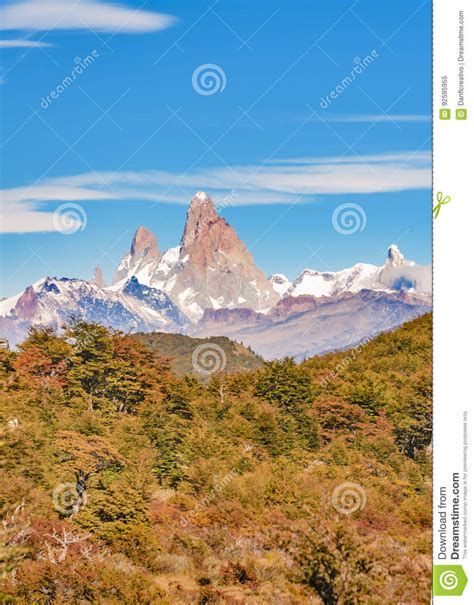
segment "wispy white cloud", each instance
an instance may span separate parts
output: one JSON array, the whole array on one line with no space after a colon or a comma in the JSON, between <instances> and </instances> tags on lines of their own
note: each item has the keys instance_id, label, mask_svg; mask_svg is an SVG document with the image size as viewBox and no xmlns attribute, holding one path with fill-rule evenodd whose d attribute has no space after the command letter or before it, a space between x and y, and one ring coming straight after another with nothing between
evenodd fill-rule
<instances>
[{"instance_id":1,"label":"wispy white cloud","mask_svg":"<svg viewBox=\"0 0 474 605\"><path fill-rule=\"evenodd\" d=\"M325 116L323 121L330 122L355 123L395 122L431 122L432 118L432 115L404 114L371 114L367 115Z\"/></svg>"},{"instance_id":2,"label":"wispy white cloud","mask_svg":"<svg viewBox=\"0 0 474 605\"><path fill-rule=\"evenodd\" d=\"M50 231L54 229L51 212L42 212L41 208L45 203L75 201L128 201L145 200L154 202L187 204L197 190L207 190L219 205L251 205L305 203L314 203L321 195L366 194L431 188L431 154L419 151L337 158L308 158L286 159L256 165L210 168L182 174L157 170L134 172L90 172L77 175L54 178L32 186L7 189L2 191L5 216L2 226L4 232Z\"/></svg>"},{"instance_id":3,"label":"wispy white cloud","mask_svg":"<svg viewBox=\"0 0 474 605\"><path fill-rule=\"evenodd\" d=\"M47 42L37 41L25 39L5 39L0 41L0 48L31 48L38 47L36 48L52 47L53 45Z\"/></svg>"},{"instance_id":4,"label":"wispy white cloud","mask_svg":"<svg viewBox=\"0 0 474 605\"><path fill-rule=\"evenodd\" d=\"M132 8L122 4L102 2L98 0L27 0L10 3L0 8L0 29L7 30L23 30L38 31L74 29L88 29L100 32L110 32L137 33L161 30L171 26L176 19L169 15Z\"/></svg>"},{"instance_id":5,"label":"wispy white cloud","mask_svg":"<svg viewBox=\"0 0 474 605\"><path fill-rule=\"evenodd\" d=\"M42 209L46 202L61 202L94 201L112 199L117 199L106 192L84 188L61 186L53 185L40 185L29 187L23 187L0 190L1 208L0 232L11 233L44 232L54 231L53 212Z\"/></svg>"},{"instance_id":6,"label":"wispy white cloud","mask_svg":"<svg viewBox=\"0 0 474 605\"><path fill-rule=\"evenodd\" d=\"M275 164L299 164L348 163L352 164L363 163L371 164L376 163L395 163L417 165L427 164L431 162L432 156L431 151L427 151L417 150L416 152L410 151L402 151L389 153L339 156L330 156L323 158L313 157L283 158L271 160Z\"/></svg>"}]
</instances>

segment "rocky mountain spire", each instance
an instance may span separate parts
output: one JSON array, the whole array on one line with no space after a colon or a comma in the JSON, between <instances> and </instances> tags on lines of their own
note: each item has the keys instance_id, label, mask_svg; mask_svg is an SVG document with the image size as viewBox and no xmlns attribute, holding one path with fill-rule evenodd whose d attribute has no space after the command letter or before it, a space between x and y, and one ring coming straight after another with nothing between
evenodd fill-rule
<instances>
[{"instance_id":1,"label":"rocky mountain spire","mask_svg":"<svg viewBox=\"0 0 474 605\"><path fill-rule=\"evenodd\" d=\"M256 267L252 256L233 228L218 214L210 197L204 192L199 192L192 198L187 214L187 219L180 245L180 259L182 266L170 292L175 297L198 318L206 308L243 307L259 310L271 308L275 304L279 297L261 270Z\"/></svg>"},{"instance_id":2,"label":"rocky mountain spire","mask_svg":"<svg viewBox=\"0 0 474 605\"><path fill-rule=\"evenodd\" d=\"M114 284L137 273L145 267L156 263L161 259L161 254L159 250L156 236L143 226L139 226L134 235L129 253L124 256L114 275L112 283Z\"/></svg>"},{"instance_id":3,"label":"rocky mountain spire","mask_svg":"<svg viewBox=\"0 0 474 605\"><path fill-rule=\"evenodd\" d=\"M132 259L145 258L149 260L157 259L160 255L156 236L143 226L139 226L136 231L131 246L130 252Z\"/></svg>"},{"instance_id":4,"label":"rocky mountain spire","mask_svg":"<svg viewBox=\"0 0 474 605\"><path fill-rule=\"evenodd\" d=\"M400 251L396 244L389 245L387 256L387 264L394 266L400 266L404 264L405 260L404 255Z\"/></svg>"},{"instance_id":5,"label":"rocky mountain spire","mask_svg":"<svg viewBox=\"0 0 474 605\"><path fill-rule=\"evenodd\" d=\"M91 282L92 283L100 287L105 287L106 285L102 269L100 265L97 265L94 272Z\"/></svg>"},{"instance_id":6,"label":"rocky mountain spire","mask_svg":"<svg viewBox=\"0 0 474 605\"><path fill-rule=\"evenodd\" d=\"M34 315L36 310L37 304L37 297L33 286L28 286L18 299L16 304L15 309L17 315L20 319L25 320L31 319Z\"/></svg>"},{"instance_id":7,"label":"rocky mountain spire","mask_svg":"<svg viewBox=\"0 0 474 605\"><path fill-rule=\"evenodd\" d=\"M220 221L225 223L224 219L219 217L212 201L206 192L198 192L192 199L188 209L186 222L181 242L181 247L184 251L195 244L200 239L204 239L212 225Z\"/></svg>"},{"instance_id":8,"label":"rocky mountain spire","mask_svg":"<svg viewBox=\"0 0 474 605\"><path fill-rule=\"evenodd\" d=\"M139 283L164 290L189 318L195 321L201 317L205 309L234 308L249 308L256 311L268 310L274 306L280 297L262 271L256 267L252 256L233 228L217 213L212 200L207 193L200 191L195 194L190 203L180 246L169 250L163 256L159 252L154 235L141 226L134 236L130 253L124 257L114 277L114 284L135 275Z\"/></svg>"}]
</instances>

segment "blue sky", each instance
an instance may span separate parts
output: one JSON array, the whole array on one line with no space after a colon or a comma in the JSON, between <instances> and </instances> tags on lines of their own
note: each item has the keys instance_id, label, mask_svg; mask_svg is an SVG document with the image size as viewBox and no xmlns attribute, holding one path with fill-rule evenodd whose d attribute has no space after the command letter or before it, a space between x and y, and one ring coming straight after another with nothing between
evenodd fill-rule
<instances>
[{"instance_id":1,"label":"blue sky","mask_svg":"<svg viewBox=\"0 0 474 605\"><path fill-rule=\"evenodd\" d=\"M217 200L221 214L235 227L265 273L284 272L292 279L305 267L336 270L360 262L382 263L387 246L396 241L406 256L424 264L431 262L431 7L429 1L299 1L122 2L33 0L3 4L0 10L2 125L2 196L4 203L2 247L2 297L14 294L44 275L90 278L98 262L109 279L140 224L156 232L161 250L179 243L188 203L195 190L206 190ZM359 205L365 227L348 236L333 227L333 214L346 203ZM63 204L74 204L70 234L57 231ZM209 63L217 79L201 82L199 75ZM78 65L83 67L72 82L62 85Z\"/></svg>"}]
</instances>

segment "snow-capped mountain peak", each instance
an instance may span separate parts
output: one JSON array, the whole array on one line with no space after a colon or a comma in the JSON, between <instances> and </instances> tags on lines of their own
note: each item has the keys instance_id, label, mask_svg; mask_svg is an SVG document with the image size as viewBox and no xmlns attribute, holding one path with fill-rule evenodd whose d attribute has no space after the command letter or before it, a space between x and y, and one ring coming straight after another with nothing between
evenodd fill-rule
<instances>
[{"instance_id":1,"label":"snow-capped mountain peak","mask_svg":"<svg viewBox=\"0 0 474 605\"><path fill-rule=\"evenodd\" d=\"M394 266L399 266L403 265L405 261L405 257L400 251L396 244L391 244L388 249L387 258L387 262Z\"/></svg>"},{"instance_id":2,"label":"snow-capped mountain peak","mask_svg":"<svg viewBox=\"0 0 474 605\"><path fill-rule=\"evenodd\" d=\"M345 292L358 292L364 289L379 291L393 291L413 288L418 292L425 293L429 292L429 268L417 266L413 261L406 260L396 244L392 244L388 249L386 263L381 266L362 263L358 263L349 268L333 272L328 271L322 272L310 269L305 269L286 292L286 296L310 295L315 297L332 296Z\"/></svg>"},{"instance_id":3,"label":"snow-capped mountain peak","mask_svg":"<svg viewBox=\"0 0 474 605\"><path fill-rule=\"evenodd\" d=\"M107 288L102 288L93 283L78 279L46 277L25 289L21 295L2 301L0 312L3 330L15 342L26 336L28 325L43 325L61 329L72 316L125 331L156 330L170 332L181 332L188 322L166 293L156 289L140 285L136 277L128 280L120 292Z\"/></svg>"},{"instance_id":4,"label":"snow-capped mountain peak","mask_svg":"<svg viewBox=\"0 0 474 605\"><path fill-rule=\"evenodd\" d=\"M197 201L202 203L207 201L207 200L211 201L211 199L209 195L205 192L201 191L199 191L194 195L193 200L197 200Z\"/></svg>"},{"instance_id":5,"label":"snow-capped mountain peak","mask_svg":"<svg viewBox=\"0 0 474 605\"><path fill-rule=\"evenodd\" d=\"M272 308L281 296L275 291L272 284L255 265L251 255L232 227L217 213L212 200L207 193L201 191L196 193L189 205L180 246L171 249L162 254L138 254L138 247L135 243L137 232L130 253L124 257L115 275L113 289L121 290L126 282L134 275L139 283L165 291L174 303L193 321L198 321L206 308L250 308L256 311ZM140 232L140 239L150 243L150 234Z\"/></svg>"},{"instance_id":6,"label":"snow-capped mountain peak","mask_svg":"<svg viewBox=\"0 0 474 605\"><path fill-rule=\"evenodd\" d=\"M360 263L352 267L334 272L322 272L310 269L305 269L287 291L287 296L311 295L316 297L331 296L338 294L345 291L352 292L356 292L365 288L370 288L374 282L375 276L379 268L374 265Z\"/></svg>"},{"instance_id":7,"label":"snow-capped mountain peak","mask_svg":"<svg viewBox=\"0 0 474 605\"><path fill-rule=\"evenodd\" d=\"M142 226L135 232L129 251L118 266L111 286L105 287L101 269L97 268L92 281L63 278L43 278L18 295L0 302L0 325L18 341L17 335L24 335L31 324L43 324L59 327L72 315L126 331L149 330L174 331L192 330L190 323L197 325L206 312L229 314L240 318L255 315L258 321L272 312L281 300L281 307L276 319L281 320L282 314L300 312L307 307L330 303L332 298L367 291L400 294L407 291L422 295L430 293L431 276L429 267L423 267L405 259L396 244L389 246L385 263L381 266L362 263L337 271L322 271L306 268L292 284L285 275L276 273L267 279L234 229L217 213L210 197L204 192L199 192L191 199L180 245L161 253L155 235Z\"/></svg>"},{"instance_id":8,"label":"snow-capped mountain peak","mask_svg":"<svg viewBox=\"0 0 474 605\"><path fill-rule=\"evenodd\" d=\"M277 273L270 276L269 280L272 285L273 289L281 296L283 296L291 286L292 284L286 275Z\"/></svg>"},{"instance_id":9,"label":"snow-capped mountain peak","mask_svg":"<svg viewBox=\"0 0 474 605\"><path fill-rule=\"evenodd\" d=\"M113 277L112 284L116 284L131 276L147 270L151 264L155 263L162 257L158 247L156 236L143 226L137 228L131 243L130 251L124 255Z\"/></svg>"}]
</instances>

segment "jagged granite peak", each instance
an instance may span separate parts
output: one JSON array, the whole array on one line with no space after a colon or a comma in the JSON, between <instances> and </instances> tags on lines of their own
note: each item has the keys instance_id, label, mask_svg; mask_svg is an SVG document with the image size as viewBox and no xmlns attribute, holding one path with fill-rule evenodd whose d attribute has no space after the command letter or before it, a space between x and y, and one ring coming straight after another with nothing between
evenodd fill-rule
<instances>
[{"instance_id":1,"label":"jagged granite peak","mask_svg":"<svg viewBox=\"0 0 474 605\"><path fill-rule=\"evenodd\" d=\"M154 264L160 261L161 255L159 250L156 236L150 231L141 225L136 231L133 238L129 253L125 254L113 277L112 284L120 282L132 275L137 274L144 270L149 273Z\"/></svg>"},{"instance_id":2,"label":"jagged granite peak","mask_svg":"<svg viewBox=\"0 0 474 605\"><path fill-rule=\"evenodd\" d=\"M177 301L192 320L199 319L205 309L246 307L258 311L269 309L276 303L279 297L261 270L256 267L252 256L233 228L217 213L210 197L205 192L198 192L193 198L188 209L186 223L181 242L180 253L181 269L175 276L171 290L165 288L172 298Z\"/></svg>"},{"instance_id":3,"label":"jagged granite peak","mask_svg":"<svg viewBox=\"0 0 474 605\"><path fill-rule=\"evenodd\" d=\"M136 231L133 238L130 251L132 258L142 257L150 260L159 258L160 254L156 236L143 226L139 226Z\"/></svg>"},{"instance_id":4,"label":"jagged granite peak","mask_svg":"<svg viewBox=\"0 0 474 605\"><path fill-rule=\"evenodd\" d=\"M16 303L15 309L17 317L24 320L28 320L32 319L35 313L37 305L37 298L36 293L33 286L28 286L18 299Z\"/></svg>"},{"instance_id":5,"label":"jagged granite peak","mask_svg":"<svg viewBox=\"0 0 474 605\"><path fill-rule=\"evenodd\" d=\"M387 262L393 266L399 266L403 265L405 261L405 257L400 251L396 244L391 244L388 249L387 256Z\"/></svg>"},{"instance_id":6,"label":"jagged granite peak","mask_svg":"<svg viewBox=\"0 0 474 605\"><path fill-rule=\"evenodd\" d=\"M388 249L387 258L383 266L360 263L339 271L319 271L306 268L292 284L283 274L276 274L267 279L263 273L255 264L252 255L230 224L218 213L210 196L205 191L198 191L190 201L180 245L160 254L154 235L142 226L136 231L130 253L124 257L116 272L111 289L120 292L131 277L136 277L140 284L165 292L171 300L191 322L198 322L206 310L233 309L246 309L267 314L284 297L312 296L317 297L338 295L344 292L358 292L363 289L378 291L390 291L411 290L421 293L430 293L429 267L422 267L406 260L396 245L392 244Z\"/></svg>"},{"instance_id":7,"label":"jagged granite peak","mask_svg":"<svg viewBox=\"0 0 474 605\"><path fill-rule=\"evenodd\" d=\"M204 192L197 192L192 199L188 208L186 222L181 241L181 247L184 254L186 253L186 249L196 243L200 237L204 237L211 225L219 221L225 222L225 220L219 217L212 201L208 194Z\"/></svg>"},{"instance_id":8,"label":"jagged granite peak","mask_svg":"<svg viewBox=\"0 0 474 605\"><path fill-rule=\"evenodd\" d=\"M97 265L94 271L93 278L92 276L91 283L92 283L100 287L105 287L106 285L102 269L100 265Z\"/></svg>"},{"instance_id":9,"label":"jagged granite peak","mask_svg":"<svg viewBox=\"0 0 474 605\"><path fill-rule=\"evenodd\" d=\"M207 193L200 191L195 194L189 206L180 246L167 251L161 256L149 252L154 248L149 232L141 229L137 231L130 253L124 257L115 274L112 288L120 290L133 275L140 283L164 291L189 319L197 322L206 309L231 308L249 308L259 312L271 309L281 297L260 269L256 267L252 256L233 228L217 213L213 202Z\"/></svg>"}]
</instances>

